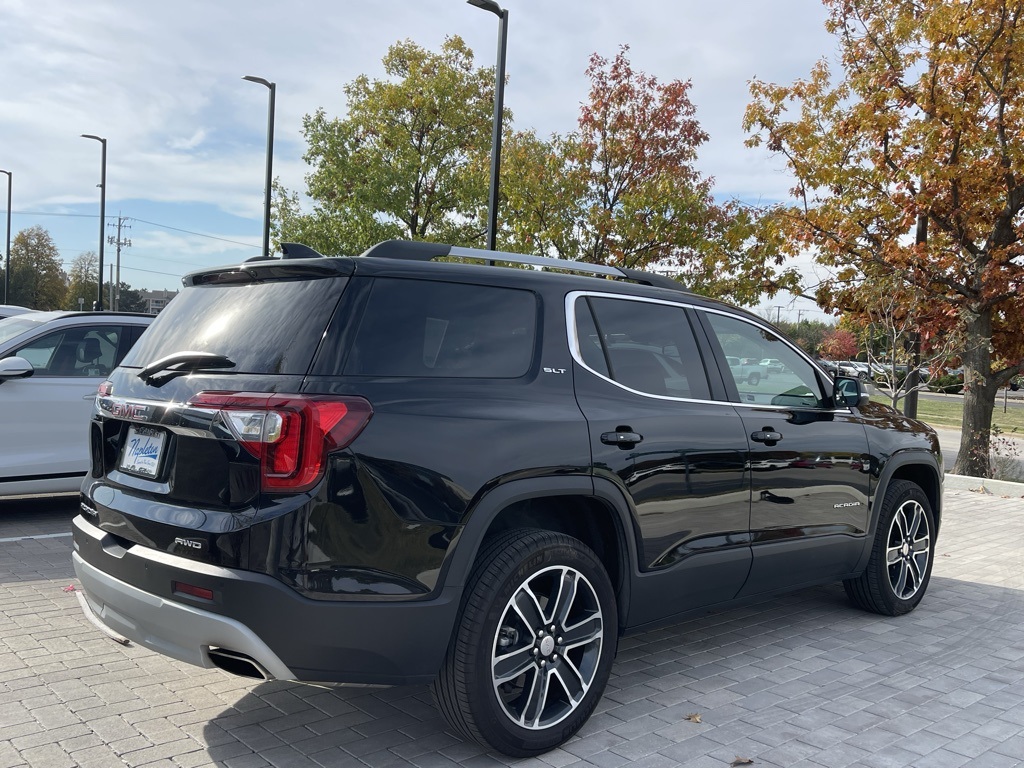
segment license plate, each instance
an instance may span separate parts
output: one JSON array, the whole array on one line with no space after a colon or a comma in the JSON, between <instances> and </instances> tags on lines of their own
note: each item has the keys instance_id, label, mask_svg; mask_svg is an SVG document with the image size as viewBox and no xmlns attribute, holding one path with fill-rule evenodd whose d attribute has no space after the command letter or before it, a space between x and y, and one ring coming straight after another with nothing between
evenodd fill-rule
<instances>
[{"instance_id":1,"label":"license plate","mask_svg":"<svg viewBox=\"0 0 1024 768\"><path fill-rule=\"evenodd\" d=\"M130 426L128 432L119 466L121 470L146 477L156 477L158 473L164 444L165 433L156 429L144 427Z\"/></svg>"}]
</instances>

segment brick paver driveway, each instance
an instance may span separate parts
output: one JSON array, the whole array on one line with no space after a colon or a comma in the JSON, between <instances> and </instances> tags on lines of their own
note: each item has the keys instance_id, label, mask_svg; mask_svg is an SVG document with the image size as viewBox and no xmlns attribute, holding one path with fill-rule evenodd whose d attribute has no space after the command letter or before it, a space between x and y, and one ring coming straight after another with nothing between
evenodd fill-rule
<instances>
[{"instance_id":1,"label":"brick paver driveway","mask_svg":"<svg viewBox=\"0 0 1024 768\"><path fill-rule=\"evenodd\" d=\"M945 515L930 592L914 614L893 620L858 612L847 605L841 587L820 588L731 610L715 612L623 641L608 690L597 714L566 747L533 760L518 761L492 756L446 732L425 688L336 688L247 681L173 662L136 646L122 647L98 632L79 612L69 557L71 504L7 503L0 512L0 767L117 766L481 766L515 764L536 768L573 766L727 766L738 757L753 760L753 766L1008 766L1024 764L1024 500L947 489Z\"/></svg>"}]
</instances>

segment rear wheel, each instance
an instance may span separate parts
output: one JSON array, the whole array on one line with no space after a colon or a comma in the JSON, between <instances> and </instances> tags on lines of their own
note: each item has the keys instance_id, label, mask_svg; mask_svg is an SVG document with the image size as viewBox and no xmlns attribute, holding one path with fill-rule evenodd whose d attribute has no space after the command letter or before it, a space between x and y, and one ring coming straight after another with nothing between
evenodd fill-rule
<instances>
[{"instance_id":1,"label":"rear wheel","mask_svg":"<svg viewBox=\"0 0 1024 768\"><path fill-rule=\"evenodd\" d=\"M924 596L930 579L935 541L934 515L927 497L919 486L907 480L894 480L889 484L883 501L871 556L864 573L859 577L845 581L844 586L849 597L858 607L880 614L894 616L906 613L914 609Z\"/></svg>"},{"instance_id":2,"label":"rear wheel","mask_svg":"<svg viewBox=\"0 0 1024 768\"><path fill-rule=\"evenodd\" d=\"M604 568L591 550L577 539L550 531L519 529L501 535L484 548L472 575L457 627L442 669L432 688L437 706L455 730L509 756L528 756L545 752L567 741L586 722L603 693L611 668L617 640L617 612L614 592Z\"/></svg>"},{"instance_id":3,"label":"rear wheel","mask_svg":"<svg viewBox=\"0 0 1024 768\"><path fill-rule=\"evenodd\" d=\"M753 386L756 386L760 381L761 377L760 373L754 372L748 375L748 383Z\"/></svg>"}]
</instances>

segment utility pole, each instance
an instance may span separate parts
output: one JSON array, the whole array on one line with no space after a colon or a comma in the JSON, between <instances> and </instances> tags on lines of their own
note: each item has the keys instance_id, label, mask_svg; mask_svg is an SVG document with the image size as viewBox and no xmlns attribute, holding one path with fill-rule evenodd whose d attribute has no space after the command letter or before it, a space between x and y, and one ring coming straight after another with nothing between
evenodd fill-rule
<instances>
[{"instance_id":1,"label":"utility pole","mask_svg":"<svg viewBox=\"0 0 1024 768\"><path fill-rule=\"evenodd\" d=\"M804 313L809 311L810 310L802 309L798 309L798 326L802 320L802 316Z\"/></svg>"},{"instance_id":2,"label":"utility pole","mask_svg":"<svg viewBox=\"0 0 1024 768\"><path fill-rule=\"evenodd\" d=\"M776 305L773 307L777 310L776 323L777 325L780 321L781 317L781 309L784 307L781 305Z\"/></svg>"},{"instance_id":3,"label":"utility pole","mask_svg":"<svg viewBox=\"0 0 1024 768\"><path fill-rule=\"evenodd\" d=\"M128 217L124 217L119 213L117 218L116 229L117 233L116 237L108 234L107 243L116 247L116 281L111 290L111 310L120 311L119 301L120 295L120 260L122 247L128 248L132 246L131 240L127 238L122 239L122 230L127 230L131 228L130 224L125 223ZM112 223L108 225L112 227L116 226Z\"/></svg>"}]
</instances>

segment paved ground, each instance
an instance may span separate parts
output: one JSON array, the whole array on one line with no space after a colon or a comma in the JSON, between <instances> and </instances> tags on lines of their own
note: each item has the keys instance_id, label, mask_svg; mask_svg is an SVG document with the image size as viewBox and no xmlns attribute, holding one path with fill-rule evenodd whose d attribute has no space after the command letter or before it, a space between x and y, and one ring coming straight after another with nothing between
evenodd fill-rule
<instances>
[{"instance_id":1,"label":"paved ground","mask_svg":"<svg viewBox=\"0 0 1024 768\"><path fill-rule=\"evenodd\" d=\"M69 504L0 505L0 768L163 766L354 766L481 767L511 764L532 768L598 766L722 768L742 756L760 767L927 766L1024 766L1024 500L949 489L930 593L916 612L893 621L852 610L839 587L819 588L741 608L717 612L623 641L604 701L584 730L564 747L537 759L517 761L494 757L446 732L425 688L349 689L251 682L173 662L137 647L117 645L91 626L78 609L70 563ZM685 719L699 712L701 723Z\"/></svg>"}]
</instances>

